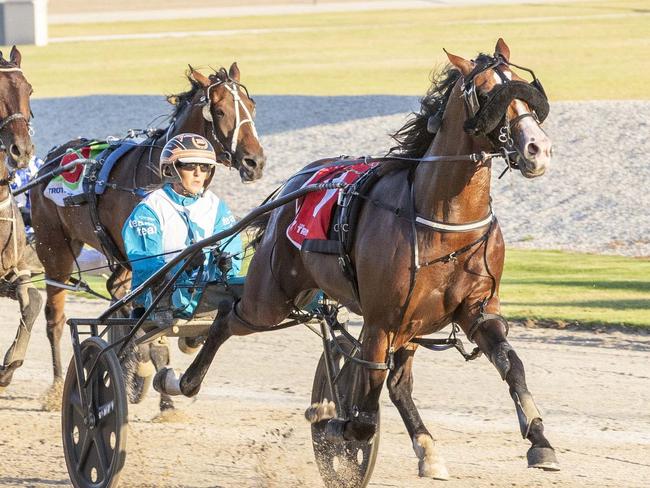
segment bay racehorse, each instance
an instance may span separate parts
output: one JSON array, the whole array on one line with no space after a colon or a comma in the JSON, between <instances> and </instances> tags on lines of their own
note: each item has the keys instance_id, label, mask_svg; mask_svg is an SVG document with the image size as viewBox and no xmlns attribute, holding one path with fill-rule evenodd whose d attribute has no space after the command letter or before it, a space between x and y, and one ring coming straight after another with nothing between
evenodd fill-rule
<instances>
[{"instance_id":1,"label":"bay racehorse","mask_svg":"<svg viewBox=\"0 0 650 488\"><path fill-rule=\"evenodd\" d=\"M96 231L89 204L61 208L43 195L45 183L32 189L30 195L32 203L32 221L35 233L36 249L48 279L63 283L67 282L83 245L89 245L106 254L109 259L124 262L125 251L121 234L122 226L143 196L136 193L136 188L153 189L162 185L157 163L166 140L180 133L196 133L206 136L215 148L219 162L227 166L233 166L239 171L242 182L254 181L262 176L265 158L254 124L255 104L240 80L240 70L234 62L227 72L224 67L207 77L191 67L187 76L191 86L188 91L167 98L175 107L168 128L160 130L121 157L111 173L105 193L98 198L96 208L98 218L117 252L111 253ZM53 393L61 387L63 374L59 344L65 322L64 309L66 290L48 284L46 307L47 335L51 345L54 373ZM108 291L115 300L124 295L130 286L130 269L125 265L117 266L107 283ZM48 153L44 168L60 160L68 148L78 146L84 141L72 140ZM152 346L151 357L155 366L169 363L168 347L164 345L157 350ZM171 407L171 399L161 400L161 406Z\"/></svg>"},{"instance_id":2,"label":"bay racehorse","mask_svg":"<svg viewBox=\"0 0 650 488\"><path fill-rule=\"evenodd\" d=\"M492 56L482 54L471 60L447 53L451 65L440 75L422 101L421 110L395 136L399 144L380 164L383 175L363 197L362 209L348 231L354 234L349 260L357 286L351 286L337 256L297 250L285 234L297 211L294 203L273 210L266 222L250 266L241 300L214 321L204 346L185 373L178 378L171 369L161 370L154 380L154 388L174 394L196 395L218 348L231 336L272 329L290 314L297 296L318 289L363 317L361 359L384 368L367 368L357 375L364 383L352 397L353 413L337 432L345 440L368 441L374 434L380 394L387 375L389 394L404 420L419 462L419 476L447 479L447 469L412 400L412 364L418 338L441 330L454 322L490 361L507 384L516 409L522 436L530 441L528 466L551 470L559 469L553 449L544 435L541 415L528 389L522 361L507 340L508 324L501 314L499 292L505 248L499 224L493 213L490 194L492 158L498 153L527 179L543 175L551 160L551 141L540 125L550 109L539 80L534 75L531 84L517 74L506 43L500 38ZM301 172L287 183L284 192L295 190L314 172ZM312 171L331 163L326 160L311 165Z\"/></svg>"},{"instance_id":3,"label":"bay racehorse","mask_svg":"<svg viewBox=\"0 0 650 488\"><path fill-rule=\"evenodd\" d=\"M21 215L11 193L10 185L15 170L27 167L34 154L34 148L31 138L31 120L30 97L33 90L23 73L21 67L21 54L15 46L11 50L9 61L0 54L0 160L0 259L0 297L9 297L19 302L21 317L16 337L8 349L0 366L0 390L9 385L15 370L23 364L33 324L41 308L42 302L40 294L30 282L31 268L27 255L26 235Z\"/></svg>"}]
</instances>

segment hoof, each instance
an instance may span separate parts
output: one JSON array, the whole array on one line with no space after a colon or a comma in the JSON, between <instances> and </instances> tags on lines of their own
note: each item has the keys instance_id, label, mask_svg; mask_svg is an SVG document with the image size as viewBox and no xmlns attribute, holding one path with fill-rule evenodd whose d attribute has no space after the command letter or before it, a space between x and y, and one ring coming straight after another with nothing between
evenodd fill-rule
<instances>
[{"instance_id":1,"label":"hoof","mask_svg":"<svg viewBox=\"0 0 650 488\"><path fill-rule=\"evenodd\" d=\"M176 409L175 408L173 401L170 399L161 399L159 406L161 412L166 412L172 410Z\"/></svg>"},{"instance_id":2,"label":"hoof","mask_svg":"<svg viewBox=\"0 0 650 488\"><path fill-rule=\"evenodd\" d=\"M324 420L328 420L336 417L336 408L334 402L329 401L325 398L323 402L319 403L315 403L305 410L305 417L308 422L312 424L317 423Z\"/></svg>"},{"instance_id":3,"label":"hoof","mask_svg":"<svg viewBox=\"0 0 650 488\"><path fill-rule=\"evenodd\" d=\"M441 460L433 462L429 460L420 460L418 464L419 472L419 477L435 479L436 480L447 481L450 477L449 473L443 461Z\"/></svg>"},{"instance_id":4,"label":"hoof","mask_svg":"<svg viewBox=\"0 0 650 488\"><path fill-rule=\"evenodd\" d=\"M13 376L15 370L22 365L23 361L16 361L8 366L0 366L0 388L5 389L8 387L12 380Z\"/></svg>"},{"instance_id":5,"label":"hoof","mask_svg":"<svg viewBox=\"0 0 650 488\"><path fill-rule=\"evenodd\" d=\"M528 467L540 469L547 471L559 471L560 467L553 449L549 447L531 447L527 453Z\"/></svg>"},{"instance_id":6,"label":"hoof","mask_svg":"<svg viewBox=\"0 0 650 488\"><path fill-rule=\"evenodd\" d=\"M434 441L430 435L426 434L419 434L413 440L413 448L419 460L418 465L418 471L419 477L428 478L445 481L450 478L449 473L446 467L444 459L437 451Z\"/></svg>"},{"instance_id":7,"label":"hoof","mask_svg":"<svg viewBox=\"0 0 650 488\"><path fill-rule=\"evenodd\" d=\"M192 355L198 352L201 348L201 343L198 345L193 345L189 343L193 341L191 341L186 337L178 337L178 344L179 350L185 354Z\"/></svg>"}]
</instances>

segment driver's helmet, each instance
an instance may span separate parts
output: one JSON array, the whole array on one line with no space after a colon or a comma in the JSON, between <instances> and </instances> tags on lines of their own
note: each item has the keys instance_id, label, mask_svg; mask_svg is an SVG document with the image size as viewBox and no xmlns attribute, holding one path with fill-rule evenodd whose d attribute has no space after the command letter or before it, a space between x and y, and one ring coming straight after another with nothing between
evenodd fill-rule
<instances>
[{"instance_id":1,"label":"driver's helmet","mask_svg":"<svg viewBox=\"0 0 650 488\"><path fill-rule=\"evenodd\" d=\"M204 189L209 186L213 178L215 171L215 167L217 163L214 149L210 142L204 137L200 135L191 133L184 133L175 136L168 141L165 145L162 152L159 163L159 172L164 182L181 182L180 175L176 166L176 162L185 163L192 163L207 164L211 166L211 170L209 173L204 185Z\"/></svg>"}]
</instances>

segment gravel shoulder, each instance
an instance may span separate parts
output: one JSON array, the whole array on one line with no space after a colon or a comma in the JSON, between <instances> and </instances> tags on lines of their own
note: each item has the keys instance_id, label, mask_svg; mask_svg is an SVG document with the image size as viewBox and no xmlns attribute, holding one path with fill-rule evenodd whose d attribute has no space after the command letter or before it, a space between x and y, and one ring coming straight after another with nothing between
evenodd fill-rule
<instances>
[{"instance_id":1,"label":"gravel shoulder","mask_svg":"<svg viewBox=\"0 0 650 488\"><path fill-rule=\"evenodd\" d=\"M498 180L503 164L496 160L492 188L494 207L509 247L562 250L644 257L650 257L650 192L649 139L650 101L553 102L545 127L554 142L554 160L546 175L534 180L528 180L513 172ZM410 111L418 108L417 98L401 96L307 97L303 96L258 96L258 126L268 159L264 177L253 184L242 186L235 171L220 170L213 185L215 192L227 201L237 215L243 216L258 204L286 178L314 159L340 155L383 155L392 146L389 134L401 127ZM41 157L54 145L76 136L99 137L124 134L127 128L144 127L158 115L169 113L169 107L160 96L93 96L87 97L34 100L36 146Z\"/></svg>"}]
</instances>

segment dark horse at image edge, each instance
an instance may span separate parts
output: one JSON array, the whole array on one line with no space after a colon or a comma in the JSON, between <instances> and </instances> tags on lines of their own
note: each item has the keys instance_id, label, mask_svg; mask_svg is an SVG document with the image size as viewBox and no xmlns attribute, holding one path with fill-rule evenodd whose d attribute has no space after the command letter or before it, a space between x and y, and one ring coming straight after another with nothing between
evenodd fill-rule
<instances>
[{"instance_id":1,"label":"dark horse at image edge","mask_svg":"<svg viewBox=\"0 0 650 488\"><path fill-rule=\"evenodd\" d=\"M33 90L23 73L21 67L22 56L15 46L11 49L10 60L6 60L0 51L0 137L0 216L0 297L8 297L18 301L21 315L17 333L14 340L7 350L0 365L0 390L6 388L11 382L14 372L23 364L34 323L42 306L41 296L30 280L34 264L31 247L27 246L23 220L11 193L10 185L15 170L26 168L34 154L34 146L31 139L31 120L30 97Z\"/></svg>"}]
</instances>

